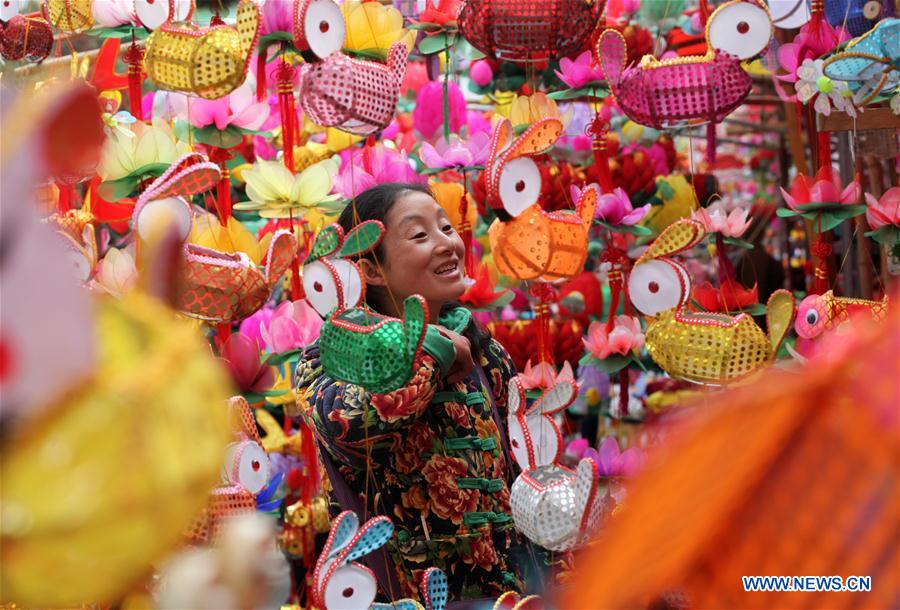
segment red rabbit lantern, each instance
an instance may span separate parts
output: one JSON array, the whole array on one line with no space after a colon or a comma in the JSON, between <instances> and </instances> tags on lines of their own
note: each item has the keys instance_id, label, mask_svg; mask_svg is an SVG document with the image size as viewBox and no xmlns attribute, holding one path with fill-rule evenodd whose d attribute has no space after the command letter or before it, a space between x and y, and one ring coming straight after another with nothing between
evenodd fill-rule
<instances>
[{"instance_id":1,"label":"red rabbit lantern","mask_svg":"<svg viewBox=\"0 0 900 610\"><path fill-rule=\"evenodd\" d=\"M475 48L489 56L511 62L524 63L574 55L586 48L605 4L600 0L465 0L457 19L459 28L464 38Z\"/></svg>"}]
</instances>

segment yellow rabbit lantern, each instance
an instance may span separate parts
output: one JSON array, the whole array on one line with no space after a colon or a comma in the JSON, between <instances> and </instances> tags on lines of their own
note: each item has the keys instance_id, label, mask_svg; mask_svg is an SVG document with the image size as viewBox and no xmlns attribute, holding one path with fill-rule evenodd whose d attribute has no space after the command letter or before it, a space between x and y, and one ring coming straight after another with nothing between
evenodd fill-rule
<instances>
[{"instance_id":1,"label":"yellow rabbit lantern","mask_svg":"<svg viewBox=\"0 0 900 610\"><path fill-rule=\"evenodd\" d=\"M166 22L147 39L144 66L148 75L160 89L187 93L211 100L223 97L242 84L246 76L251 52L256 43L260 16L259 8L253 0L241 0L237 8L237 21L234 27L221 23L215 23L207 27L200 27L188 19L181 22Z\"/></svg>"},{"instance_id":2,"label":"yellow rabbit lantern","mask_svg":"<svg viewBox=\"0 0 900 610\"><path fill-rule=\"evenodd\" d=\"M648 318L646 345L651 358L671 376L706 385L718 385L738 380L766 366L774 357L793 321L795 305L793 296L787 290L779 290L772 294L767 305L768 337L746 312L733 316L715 313L685 311L690 292L690 278L684 266L670 257L696 246L706 235L701 223L683 218L666 228L637 261L629 277L628 285L629 295L634 306Z\"/></svg>"},{"instance_id":3,"label":"yellow rabbit lantern","mask_svg":"<svg viewBox=\"0 0 900 610\"><path fill-rule=\"evenodd\" d=\"M498 217L488 230L494 260L499 271L505 275L522 280L540 279L550 281L571 277L581 272L587 256L588 234L597 201L597 191L592 185L582 190L574 211L545 212L538 203L542 187L541 172L531 156L539 154L553 145L563 132L563 123L555 118L545 118L534 123L517 139L513 140L513 129L509 120L503 119L495 127L492 137L489 156L485 165L488 201Z\"/></svg>"}]
</instances>

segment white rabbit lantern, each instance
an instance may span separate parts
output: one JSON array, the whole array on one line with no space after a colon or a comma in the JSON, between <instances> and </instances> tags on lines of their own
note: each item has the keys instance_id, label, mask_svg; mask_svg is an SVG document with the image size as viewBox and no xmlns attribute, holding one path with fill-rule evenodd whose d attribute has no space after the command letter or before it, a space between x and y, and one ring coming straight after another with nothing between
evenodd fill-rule
<instances>
[{"instance_id":1,"label":"white rabbit lantern","mask_svg":"<svg viewBox=\"0 0 900 610\"><path fill-rule=\"evenodd\" d=\"M564 467L558 462L562 449L562 436L551 415L565 408L573 402L577 394L577 385L569 381L559 381L528 408L523 382L516 376L509 383L509 434L512 454L524 472L513 483L510 494L512 516L517 528L532 541L552 551L564 551L574 549L588 540L599 524L601 512L596 466L591 459L582 459L575 472Z\"/></svg>"},{"instance_id":2,"label":"white rabbit lantern","mask_svg":"<svg viewBox=\"0 0 900 610\"><path fill-rule=\"evenodd\" d=\"M227 446L221 472L222 484L211 491L207 506L191 527L188 538L197 545L217 541L224 520L240 514L257 512L257 493L262 499L270 478L271 466L268 457L261 444L252 410L244 397L237 396L230 399L228 407L231 427L236 440ZM273 480L270 489L277 484Z\"/></svg>"},{"instance_id":3,"label":"white rabbit lantern","mask_svg":"<svg viewBox=\"0 0 900 610\"><path fill-rule=\"evenodd\" d=\"M335 519L314 571L314 600L317 605L328 610L363 610L371 607L377 593L377 581L374 574L368 567L353 561L381 547L391 538L394 528L389 518L382 516L371 518L360 529L358 516L353 511L344 511Z\"/></svg>"},{"instance_id":4,"label":"white rabbit lantern","mask_svg":"<svg viewBox=\"0 0 900 610\"><path fill-rule=\"evenodd\" d=\"M329 610L423 610L423 606L415 600L403 599L388 604L374 603L377 590L377 579L370 569L354 560L380 548L392 537L394 527L388 516L373 517L360 527L358 516L352 511L344 511L333 521L331 529L313 574L314 589L312 593L314 605ZM420 587L426 610L445 610L448 595L447 576L438 568L429 568L423 572Z\"/></svg>"}]
</instances>

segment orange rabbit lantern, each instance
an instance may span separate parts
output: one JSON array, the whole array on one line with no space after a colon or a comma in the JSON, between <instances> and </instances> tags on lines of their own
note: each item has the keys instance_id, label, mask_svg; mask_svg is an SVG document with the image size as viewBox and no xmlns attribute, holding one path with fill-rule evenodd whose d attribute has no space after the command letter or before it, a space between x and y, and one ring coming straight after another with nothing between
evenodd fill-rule
<instances>
[{"instance_id":1,"label":"orange rabbit lantern","mask_svg":"<svg viewBox=\"0 0 900 610\"><path fill-rule=\"evenodd\" d=\"M592 187L583 189L573 213L569 211L545 212L538 203L542 185L541 173L532 157L551 147L563 132L563 123L555 118L546 118L534 123L517 139L513 140L513 129L509 120L504 119L494 128L489 155L485 166L488 200L498 217L489 229L489 236L495 263L502 274L522 280L542 279L548 281L571 277L581 272L587 256L588 234L597 201L597 190Z\"/></svg>"}]
</instances>

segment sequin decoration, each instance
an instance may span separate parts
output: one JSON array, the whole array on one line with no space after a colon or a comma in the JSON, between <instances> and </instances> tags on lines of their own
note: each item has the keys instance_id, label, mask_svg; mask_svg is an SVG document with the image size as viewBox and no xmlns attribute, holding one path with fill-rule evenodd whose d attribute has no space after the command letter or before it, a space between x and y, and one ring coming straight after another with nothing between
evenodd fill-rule
<instances>
[{"instance_id":1,"label":"sequin decoration","mask_svg":"<svg viewBox=\"0 0 900 610\"><path fill-rule=\"evenodd\" d=\"M94 25L94 21L91 8L92 0L47 0L47 8L50 23L58 30L65 33L79 33L89 29Z\"/></svg>"},{"instance_id":2,"label":"sequin decoration","mask_svg":"<svg viewBox=\"0 0 900 610\"><path fill-rule=\"evenodd\" d=\"M20 15L16 15L5 24L0 31L0 50L4 59L11 61L26 60L32 62L39 62L46 58L52 49L53 41L53 33L52 28L48 22L41 18L27 17Z\"/></svg>"},{"instance_id":3,"label":"sequin decoration","mask_svg":"<svg viewBox=\"0 0 900 610\"><path fill-rule=\"evenodd\" d=\"M847 82L854 93L853 100L856 105L865 105L883 91L890 91L900 84L900 18L886 18L866 34L850 41L842 51L834 54L823 63L824 74L830 78Z\"/></svg>"},{"instance_id":4,"label":"sequin decoration","mask_svg":"<svg viewBox=\"0 0 900 610\"><path fill-rule=\"evenodd\" d=\"M317 124L324 127L334 127L353 134L364 135L375 133L388 125L394 116L400 91L400 85L406 71L408 51L404 43L396 43L390 49L386 64L355 59L338 52L332 53L319 62L304 63L300 68L300 103L303 110Z\"/></svg>"},{"instance_id":5,"label":"sequin decoration","mask_svg":"<svg viewBox=\"0 0 900 610\"><path fill-rule=\"evenodd\" d=\"M189 21L173 23L167 22L147 38L144 67L148 75L160 89L183 92L208 99L217 99L226 95L242 84L246 76L251 52L256 43L260 15L259 9L252 0L241 0L238 6L236 27L232 27L224 24L201 27Z\"/></svg>"},{"instance_id":6,"label":"sequin decoration","mask_svg":"<svg viewBox=\"0 0 900 610\"><path fill-rule=\"evenodd\" d=\"M599 523L601 503L597 493L597 468L590 459L581 460L576 473L560 465L558 460L562 447L562 436L551 415L570 406L577 394L577 385L564 380L546 391L533 403L527 404L523 385L517 375L510 381L508 394L509 422L509 436L512 454L523 471L515 480L510 490L510 504L512 516L517 528L529 539L546 548L555 551L571 550L583 544L595 531Z\"/></svg>"},{"instance_id":7,"label":"sequin decoration","mask_svg":"<svg viewBox=\"0 0 900 610\"><path fill-rule=\"evenodd\" d=\"M427 328L428 310L425 301L417 294L406 299L404 303L404 320L381 315L364 308L354 308L337 311L330 316L321 330L320 340L322 365L326 374L335 379L358 385L373 393L388 393L403 386L413 377L414 365L422 345Z\"/></svg>"},{"instance_id":8,"label":"sequin decoration","mask_svg":"<svg viewBox=\"0 0 900 610\"><path fill-rule=\"evenodd\" d=\"M465 0L457 19L462 36L474 47L487 55L509 62L522 63L572 56L585 49L605 4L599 0Z\"/></svg>"}]
</instances>

